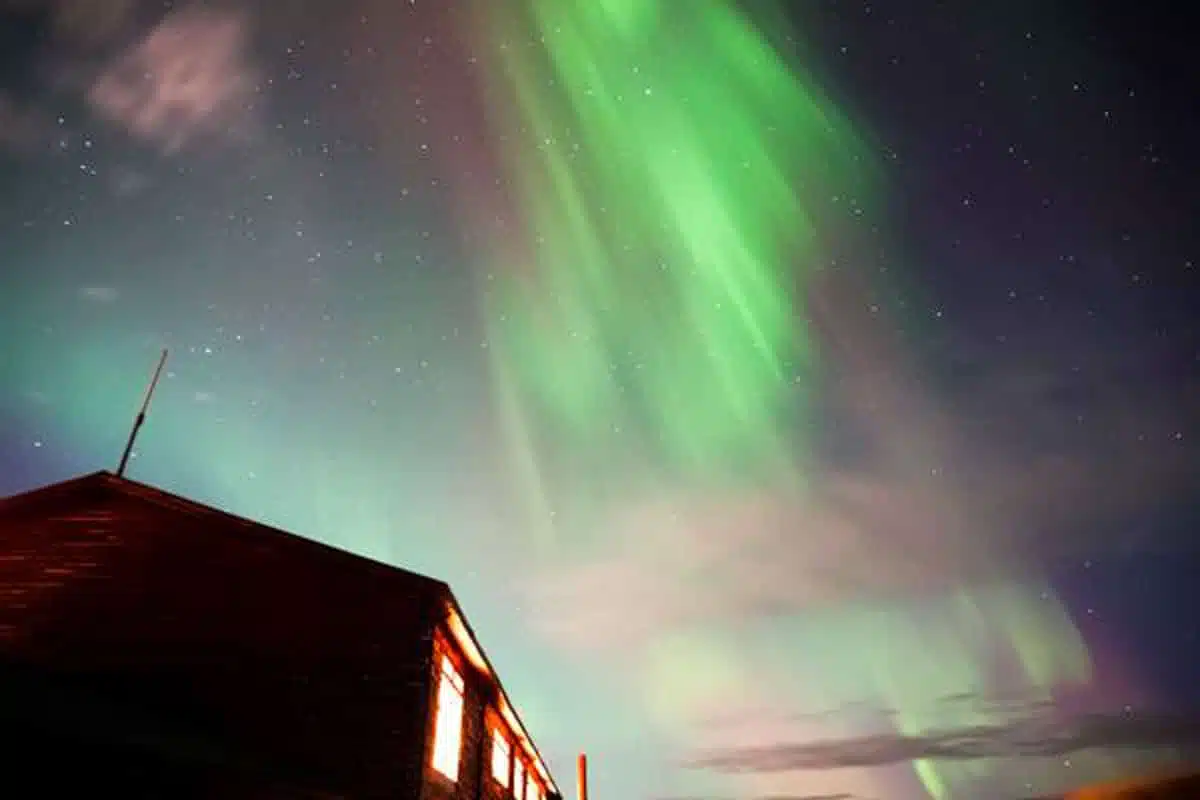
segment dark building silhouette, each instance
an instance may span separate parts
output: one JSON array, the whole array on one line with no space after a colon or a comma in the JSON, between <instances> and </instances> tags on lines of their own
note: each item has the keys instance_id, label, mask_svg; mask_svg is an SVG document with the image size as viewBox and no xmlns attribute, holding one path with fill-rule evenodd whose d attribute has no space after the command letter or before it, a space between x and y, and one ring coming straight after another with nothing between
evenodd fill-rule
<instances>
[{"instance_id":1,"label":"dark building silhouette","mask_svg":"<svg viewBox=\"0 0 1200 800\"><path fill-rule=\"evenodd\" d=\"M527 734L447 584L236 517L104 472L0 500L0 766L6 798L69 796L78 791L131 798L381 798L413 800L553 800L561 794Z\"/></svg>"}]
</instances>

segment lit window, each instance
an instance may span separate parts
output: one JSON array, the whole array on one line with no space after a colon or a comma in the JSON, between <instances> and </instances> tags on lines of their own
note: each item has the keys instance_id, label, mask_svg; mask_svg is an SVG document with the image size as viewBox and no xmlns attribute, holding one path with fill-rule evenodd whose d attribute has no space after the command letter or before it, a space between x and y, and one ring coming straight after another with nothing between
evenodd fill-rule
<instances>
[{"instance_id":1,"label":"lit window","mask_svg":"<svg viewBox=\"0 0 1200 800\"><path fill-rule=\"evenodd\" d=\"M508 742L500 732L496 731L493 736L492 761L492 769L493 777L505 788L509 787L511 751Z\"/></svg>"},{"instance_id":2,"label":"lit window","mask_svg":"<svg viewBox=\"0 0 1200 800\"><path fill-rule=\"evenodd\" d=\"M523 765L520 759L514 759L513 784L512 789L515 797L519 800L525 800L525 774Z\"/></svg>"},{"instance_id":3,"label":"lit window","mask_svg":"<svg viewBox=\"0 0 1200 800\"><path fill-rule=\"evenodd\" d=\"M457 781L460 764L464 702L464 686L462 677L454 667L449 658L443 656L440 660L441 664L438 684L432 765L434 769L453 781Z\"/></svg>"}]
</instances>

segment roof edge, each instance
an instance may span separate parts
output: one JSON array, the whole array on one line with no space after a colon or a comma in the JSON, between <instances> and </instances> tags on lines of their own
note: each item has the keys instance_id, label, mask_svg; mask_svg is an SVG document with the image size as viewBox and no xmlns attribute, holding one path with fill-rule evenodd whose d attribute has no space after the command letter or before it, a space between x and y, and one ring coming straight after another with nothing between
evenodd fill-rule
<instances>
[{"instance_id":1,"label":"roof edge","mask_svg":"<svg viewBox=\"0 0 1200 800\"><path fill-rule=\"evenodd\" d=\"M536 765L541 776L555 795L563 796L555 780L544 757L542 756L514 704L509 697L499 673L493 665L452 589L447 584L447 595L446 600L449 611L456 617L464 632L469 638L471 647L475 649L493 679L502 703L502 716L506 710L511 716L511 720L505 719L509 724L517 729L513 732Z\"/></svg>"},{"instance_id":2,"label":"roof edge","mask_svg":"<svg viewBox=\"0 0 1200 800\"><path fill-rule=\"evenodd\" d=\"M106 469L42 486L0 499L0 514L15 512L28 505L92 486L173 512L194 516L212 515L228 525L260 533L270 534L315 550L322 550L347 562L355 562L360 566L418 579L439 595L448 610L457 620L495 682L504 709L509 712L521 744L538 768L549 789L561 796L561 792L544 759L506 691L498 673L488 656L455 594L447 582L257 521L177 495L150 485L118 476Z\"/></svg>"},{"instance_id":3,"label":"roof edge","mask_svg":"<svg viewBox=\"0 0 1200 800\"><path fill-rule=\"evenodd\" d=\"M0 514L17 511L28 505L92 486L178 513L194 516L211 516L230 526L273 536L325 552L340 559L358 562L361 566L398 573L425 583L432 589L440 593L448 593L451 589L445 581L303 535L248 518L220 508L195 501L154 486L118 476L106 469L25 491L0 500Z\"/></svg>"},{"instance_id":4,"label":"roof edge","mask_svg":"<svg viewBox=\"0 0 1200 800\"><path fill-rule=\"evenodd\" d=\"M94 472L80 475L57 482L40 486L25 490L0 498L0 513L13 509L38 500L92 483L104 485L106 478L116 478L113 474L105 469Z\"/></svg>"}]
</instances>

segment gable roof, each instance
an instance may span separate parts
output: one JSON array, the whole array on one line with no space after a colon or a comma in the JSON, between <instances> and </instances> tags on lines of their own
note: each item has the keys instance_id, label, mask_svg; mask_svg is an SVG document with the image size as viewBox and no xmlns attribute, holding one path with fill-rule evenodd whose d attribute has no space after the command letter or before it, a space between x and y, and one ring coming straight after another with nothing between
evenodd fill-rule
<instances>
[{"instance_id":1,"label":"gable roof","mask_svg":"<svg viewBox=\"0 0 1200 800\"><path fill-rule=\"evenodd\" d=\"M318 558L343 567L368 571L376 575L401 575L422 584L425 589L441 596L451 591L445 582L277 528L210 506L204 505L175 494L104 471L100 471L0 499L0 521L12 514L43 507L49 508L58 504L74 500L122 497L147 503L169 511L212 523L212 532L217 535L236 536L258 542L290 548L295 552Z\"/></svg>"},{"instance_id":2,"label":"gable roof","mask_svg":"<svg viewBox=\"0 0 1200 800\"><path fill-rule=\"evenodd\" d=\"M410 586L415 585L443 604L451 634L472 663L495 684L500 702L500 712L550 792L562 796L559 789L452 591L446 582L360 555L227 512L106 471L100 471L0 499L0 526L8 519L25 515L36 515L43 510L52 513L67 504L93 502L116 498L124 498L151 505L163 510L211 523L210 533L286 549L294 554L321 560L323 564L371 574L381 580L401 578Z\"/></svg>"}]
</instances>

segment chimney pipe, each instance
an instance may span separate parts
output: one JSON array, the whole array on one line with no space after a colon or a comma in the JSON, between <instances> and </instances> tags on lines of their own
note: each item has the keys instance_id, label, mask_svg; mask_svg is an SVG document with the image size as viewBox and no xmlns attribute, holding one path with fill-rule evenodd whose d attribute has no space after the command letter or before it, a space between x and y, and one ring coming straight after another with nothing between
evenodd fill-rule
<instances>
[{"instance_id":1,"label":"chimney pipe","mask_svg":"<svg viewBox=\"0 0 1200 800\"><path fill-rule=\"evenodd\" d=\"M588 800L587 763L587 757L585 753L580 753L577 762L577 800Z\"/></svg>"}]
</instances>

